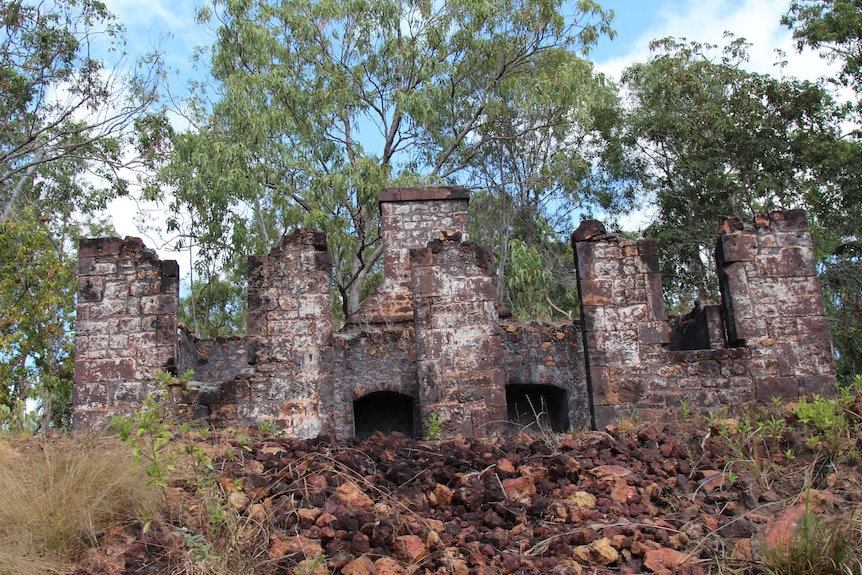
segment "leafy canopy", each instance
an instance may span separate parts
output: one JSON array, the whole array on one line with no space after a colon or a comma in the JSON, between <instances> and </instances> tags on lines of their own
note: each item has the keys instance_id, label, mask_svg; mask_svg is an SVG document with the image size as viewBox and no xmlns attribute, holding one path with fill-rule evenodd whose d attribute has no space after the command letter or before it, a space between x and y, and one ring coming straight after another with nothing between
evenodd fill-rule
<instances>
[{"instance_id":1,"label":"leafy canopy","mask_svg":"<svg viewBox=\"0 0 862 575\"><path fill-rule=\"evenodd\" d=\"M820 84L747 72L740 66L747 58L747 43L731 37L727 46L717 52L714 45L665 39L653 43L653 56L646 62L633 65L625 71L622 81L632 100L621 134L622 145L629 151L624 163L641 193L653 197L657 216L645 233L660 240L665 285L675 290L677 302L690 303L693 299L715 297L716 289L711 268L715 229L729 216L747 216L775 209L822 206L823 194L841 190L844 184L828 170L830 156L841 148L841 120L846 112Z\"/></svg>"},{"instance_id":2,"label":"leafy canopy","mask_svg":"<svg viewBox=\"0 0 862 575\"><path fill-rule=\"evenodd\" d=\"M218 0L200 12L200 21L214 24L217 39L211 51L212 92L201 91L189 106L196 129L182 134L161 133L173 143L168 154L153 159L162 170L150 189L154 198L171 191L172 227L184 235L184 245L199 246L199 270L208 275L240 265L240 255L267 250L292 226L312 226L326 230L335 265L335 283L347 318L355 311L381 253L376 196L384 186L470 182L470 175L495 143L513 136L496 124L503 119L526 139L545 124L531 115L538 106L560 110L550 121L571 125L575 121L564 112L581 104L575 97L564 103L567 94L584 94L583 83L593 83L591 68L579 56L603 34L610 34L609 15L591 0L566 3L556 0L452 0L441 2L418 0L285 0Z\"/></svg>"},{"instance_id":3,"label":"leafy canopy","mask_svg":"<svg viewBox=\"0 0 862 575\"><path fill-rule=\"evenodd\" d=\"M123 155L131 136L130 125L152 102L160 69L158 59L151 59L134 72L127 71L122 53L122 29L99 0L57 0L41 3L15 0L0 3L0 226L0 427L21 426L26 399L37 400L42 421L31 421L32 426L63 426L69 423L72 385L71 353L74 324L75 269L74 245L81 234L97 234L105 228L92 214L104 206L109 198L126 193L127 185L121 171L136 164ZM107 63L96 56L116 57Z\"/></svg>"}]
</instances>

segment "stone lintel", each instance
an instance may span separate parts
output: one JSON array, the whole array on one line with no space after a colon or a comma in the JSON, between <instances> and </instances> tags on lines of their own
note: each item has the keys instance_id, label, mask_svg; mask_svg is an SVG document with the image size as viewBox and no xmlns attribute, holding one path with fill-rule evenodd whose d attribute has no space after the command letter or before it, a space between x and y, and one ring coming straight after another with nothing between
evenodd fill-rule
<instances>
[{"instance_id":1,"label":"stone lintel","mask_svg":"<svg viewBox=\"0 0 862 575\"><path fill-rule=\"evenodd\" d=\"M388 188L379 193L378 200L381 203L388 202L411 201L448 200L460 200L464 199L469 200L470 194L469 190L461 186L441 186L437 187L422 187Z\"/></svg>"}]
</instances>

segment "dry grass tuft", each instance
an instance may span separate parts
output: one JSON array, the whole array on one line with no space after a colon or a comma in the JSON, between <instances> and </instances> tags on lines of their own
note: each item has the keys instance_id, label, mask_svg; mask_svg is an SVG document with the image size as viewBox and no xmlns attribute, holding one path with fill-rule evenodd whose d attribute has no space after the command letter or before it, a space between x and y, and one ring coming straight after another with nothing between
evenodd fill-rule
<instances>
[{"instance_id":1,"label":"dry grass tuft","mask_svg":"<svg viewBox=\"0 0 862 575\"><path fill-rule=\"evenodd\" d=\"M37 439L20 445L16 450L0 453L0 492L5 497L0 509L0 563L3 567L3 575L33 575L61 571L90 547L94 546L103 529L117 522L137 517L144 513L154 515L158 508L158 493L147 485L147 477L141 468L133 466L133 460L127 449L115 442L111 444L91 437L49 442Z\"/></svg>"}]
</instances>

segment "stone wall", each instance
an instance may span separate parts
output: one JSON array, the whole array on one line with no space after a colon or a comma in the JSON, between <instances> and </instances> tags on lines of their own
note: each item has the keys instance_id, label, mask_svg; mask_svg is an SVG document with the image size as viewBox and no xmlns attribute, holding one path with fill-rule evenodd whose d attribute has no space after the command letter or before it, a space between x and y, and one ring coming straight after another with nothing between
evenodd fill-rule
<instances>
[{"instance_id":1,"label":"stone wall","mask_svg":"<svg viewBox=\"0 0 862 575\"><path fill-rule=\"evenodd\" d=\"M178 267L175 261L160 261L154 251L145 247L139 238L81 240L79 247L77 316L75 344L74 393L74 422L78 428L101 428L108 424L112 415L130 412L139 407L148 394L160 391L153 382L158 371L176 372L178 359L177 315L179 296Z\"/></svg>"},{"instance_id":2,"label":"stone wall","mask_svg":"<svg viewBox=\"0 0 862 575\"><path fill-rule=\"evenodd\" d=\"M829 337L808 227L803 212L775 212L749 221L729 220L720 228L717 255L723 310L714 305L703 306L675 322L673 333L665 315L656 245L652 239L636 242L606 231L598 221L583 222L573 236L581 300L588 382L592 404L593 426L600 427L615 420L634 406L651 418L678 409L680 402L707 408L775 397L796 398L803 392L826 393L836 381Z\"/></svg>"},{"instance_id":3,"label":"stone wall","mask_svg":"<svg viewBox=\"0 0 862 575\"><path fill-rule=\"evenodd\" d=\"M248 338L253 351L250 361L254 366L254 372L249 378L249 400L237 406L237 418L242 421L269 421L281 427L287 434L302 437L314 436L328 429L334 396L332 380L333 348L331 261L327 250L325 233L307 230L300 230L286 238L266 256L249 257L248 320Z\"/></svg>"},{"instance_id":4,"label":"stone wall","mask_svg":"<svg viewBox=\"0 0 862 575\"><path fill-rule=\"evenodd\" d=\"M430 242L426 248L411 249L412 282L417 343L417 353L421 422L428 422L433 413L440 418L445 436L477 437L497 434L504 429L506 420L505 379L502 364L499 318L495 302L494 269L491 249L462 241L460 232L444 233L442 239Z\"/></svg>"},{"instance_id":5,"label":"stone wall","mask_svg":"<svg viewBox=\"0 0 862 575\"><path fill-rule=\"evenodd\" d=\"M728 220L722 227L716 252L730 346L747 346L751 352L750 368L756 397L761 401L776 396L795 398L804 393L823 393L831 388L835 380L835 373L831 345L811 238L805 215L801 209L758 216L748 222L738 219Z\"/></svg>"},{"instance_id":6,"label":"stone wall","mask_svg":"<svg viewBox=\"0 0 862 575\"><path fill-rule=\"evenodd\" d=\"M469 191L459 186L451 187L415 188L400 188L384 190L379 196L383 258L384 280L381 286L362 302L355 318L347 318L354 323L389 323L413 321L413 308L411 276L410 250L425 247L428 242L437 238L441 231L460 232L464 240L468 239L468 213Z\"/></svg>"},{"instance_id":7,"label":"stone wall","mask_svg":"<svg viewBox=\"0 0 862 575\"><path fill-rule=\"evenodd\" d=\"M136 238L89 240L81 242L75 370L75 427L81 429L102 427L113 414L136 410L148 393L160 394L154 380L159 370L175 373L194 370L191 413L217 426L271 422L298 438L331 432L338 436L397 430L416 436L425 435L432 415L443 420L443 437L489 435L505 432L506 426L603 427L636 408L647 417L658 417L685 402L704 407L827 391L836 378L808 228L801 212L774 213L750 221L730 220L722 227L717 250L722 296L720 304L705 304L670 322L666 319L655 241L633 241L607 232L598 221L584 222L573 236L583 319L549 324L500 320L495 293L491 250L466 241L468 193L461 188L390 189L381 193L384 282L341 331L333 332L331 263L324 234L303 229L287 237L267 255L249 258L248 333L245 337L198 339L177 324L178 272L176 262L162 262Z\"/></svg>"}]
</instances>

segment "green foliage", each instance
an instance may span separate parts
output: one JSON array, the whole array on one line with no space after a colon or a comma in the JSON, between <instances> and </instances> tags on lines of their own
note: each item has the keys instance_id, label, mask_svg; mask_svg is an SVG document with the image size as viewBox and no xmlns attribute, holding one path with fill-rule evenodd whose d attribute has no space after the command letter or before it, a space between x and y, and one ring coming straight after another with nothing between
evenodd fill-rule
<instances>
[{"instance_id":1,"label":"green foliage","mask_svg":"<svg viewBox=\"0 0 862 575\"><path fill-rule=\"evenodd\" d=\"M144 64L135 72L126 72L120 53L123 32L103 3L96 0L59 0L46 4L15 0L0 4L3 35L0 39L0 406L0 427L31 430L68 427L71 419L72 370L71 359L76 284L74 246L83 229L88 234L106 228L92 213L104 207L110 198L127 193L127 182L119 175L136 163L123 156L131 121L152 103L160 70L157 58ZM37 416L26 413L27 399L38 403ZM115 62L96 59L98 54L117 55Z\"/></svg>"},{"instance_id":2,"label":"green foliage","mask_svg":"<svg viewBox=\"0 0 862 575\"><path fill-rule=\"evenodd\" d=\"M820 277L824 303L826 308L833 342L837 351L837 368L840 379L846 382L853 374L862 373L862 241L856 240L839 241L837 246L831 249L829 254L822 257L821 273Z\"/></svg>"},{"instance_id":3,"label":"green foliage","mask_svg":"<svg viewBox=\"0 0 862 575\"><path fill-rule=\"evenodd\" d=\"M489 245L493 248L497 262L497 298L508 306L515 318L548 320L565 317L570 318L577 312L578 304L572 252L567 242L557 239L565 234L553 226L539 214L530 210L521 210L522 217L512 218L513 200L507 196L497 197L486 191L479 191L471 198L470 227L471 239L481 244ZM520 238L532 237L531 243ZM509 237L505 246L500 242Z\"/></svg>"},{"instance_id":4,"label":"green foliage","mask_svg":"<svg viewBox=\"0 0 862 575\"><path fill-rule=\"evenodd\" d=\"M225 337L245 334L247 314L247 283L235 278L227 279L208 274L206 281L193 281L190 291L181 298L179 309L179 320L192 330L198 337Z\"/></svg>"},{"instance_id":5,"label":"green foliage","mask_svg":"<svg viewBox=\"0 0 862 575\"><path fill-rule=\"evenodd\" d=\"M862 89L862 10L858 0L793 0L790 5L788 12L782 19L782 23L791 28L799 50L809 46L820 51L828 59L840 62L842 67L837 80L843 85L853 87L858 94Z\"/></svg>"},{"instance_id":6,"label":"green foliage","mask_svg":"<svg viewBox=\"0 0 862 575\"><path fill-rule=\"evenodd\" d=\"M167 502L167 480L170 473L175 470L176 454L170 452L165 449L175 436L173 426L169 420L167 402L171 392L171 387L177 384L181 387L181 393L185 392L193 375L192 370L186 370L178 381L168 372L159 372L155 378L162 388L159 399L152 394L148 394L142 407L130 415L115 415L110 424L121 440L131 448L136 464L143 461L150 484L160 486ZM185 437L191 430L187 424L179 428ZM181 407L187 406L184 402Z\"/></svg>"},{"instance_id":7,"label":"green foliage","mask_svg":"<svg viewBox=\"0 0 862 575\"><path fill-rule=\"evenodd\" d=\"M756 482L760 489L769 490L783 471L779 461L779 455L790 459L785 452L784 444L787 427L786 420L767 408L751 408L746 406L742 410L741 417L729 419L725 410L718 414L708 413L707 422L719 440L729 449L730 455L724 467L725 478L732 482L741 475Z\"/></svg>"},{"instance_id":8,"label":"green foliage","mask_svg":"<svg viewBox=\"0 0 862 575\"><path fill-rule=\"evenodd\" d=\"M136 463L143 461L150 484L166 489L168 473L174 469L175 455L166 453L163 451L174 435L165 421L166 411L162 403L148 395L141 409L131 416L117 415L112 418L111 426L117 433L121 440L129 445L135 458Z\"/></svg>"},{"instance_id":9,"label":"green foliage","mask_svg":"<svg viewBox=\"0 0 862 575\"><path fill-rule=\"evenodd\" d=\"M855 461L860 455L850 439L858 432L858 422L849 410L852 404L854 395L862 389L859 385L862 381L858 376L852 386L840 388L840 394L838 398L825 398L815 394L810 399L802 398L793 408L793 412L799 420L815 432L807 441L810 447L822 451L833 461Z\"/></svg>"},{"instance_id":10,"label":"green foliage","mask_svg":"<svg viewBox=\"0 0 862 575\"><path fill-rule=\"evenodd\" d=\"M436 413L431 413L428 419L428 427L425 438L426 441L439 441L442 437L442 429L443 419Z\"/></svg>"},{"instance_id":11,"label":"green foliage","mask_svg":"<svg viewBox=\"0 0 862 575\"><path fill-rule=\"evenodd\" d=\"M126 193L127 183L117 174L130 163L122 157L125 132L134 117L143 112L154 99L154 87L160 73L158 61L152 59L137 72L124 73L121 56L107 65L95 55L117 53L123 42L122 30L102 2L94 0L58 0L48 5L15 0L0 5L4 33L0 42L0 201L0 222L18 218L19 211L27 206L38 206L42 211L65 213L72 209L88 212L103 207L110 196ZM86 171L95 174L98 178L80 178Z\"/></svg>"},{"instance_id":12,"label":"green foliage","mask_svg":"<svg viewBox=\"0 0 862 575\"><path fill-rule=\"evenodd\" d=\"M843 195L856 199L855 172L842 171L829 157L843 150L841 123L848 111L836 103L825 88L817 84L747 72L740 67L748 58L746 42L731 37L723 50L707 44L666 39L652 43L654 53L648 62L636 64L625 71L622 81L631 96L631 107L619 132L621 148L625 150L611 167L630 179L645 197L653 197L657 216L644 233L659 240L664 283L671 298L688 304L697 299L712 299L718 294L711 257L716 227L728 216L748 216L774 209L807 207L815 217L839 226L854 211L840 209L826 199Z\"/></svg>"},{"instance_id":13,"label":"green foliage","mask_svg":"<svg viewBox=\"0 0 862 575\"><path fill-rule=\"evenodd\" d=\"M71 416L72 362L74 323L74 299L76 288L76 268L74 260L55 244L55 240L40 221L29 218L0 223L0 407L0 428L30 430L68 426ZM25 414L25 401L30 398L38 400L40 416Z\"/></svg>"},{"instance_id":14,"label":"green foliage","mask_svg":"<svg viewBox=\"0 0 862 575\"><path fill-rule=\"evenodd\" d=\"M215 22L217 39L210 53L215 99L202 89L189 104L197 130L173 135L164 123L150 119L141 125L150 144L168 142L167 152L147 158L160 174L147 188L152 198L171 191L169 227L183 235L183 245L199 248L198 271L205 281L225 270L237 269L243 254L267 252L284 233L298 225L326 230L345 317L349 318L359 305L367 279L382 254L376 196L386 186L468 182L478 171L483 157L515 131L526 142L551 119L565 136L578 119L566 111L581 110L593 84L592 69L577 56L604 34L610 34L609 17L596 2L586 0L565 6L557 0L449 1L435 4L417 0L365 2L290 0L283 2L218 0L198 13L202 22ZM571 172L567 148L563 146L538 168L549 182L529 189L535 195L560 185L570 190L587 167Z\"/></svg>"},{"instance_id":15,"label":"green foliage","mask_svg":"<svg viewBox=\"0 0 862 575\"><path fill-rule=\"evenodd\" d=\"M552 270L538 249L529 246L521 240L514 239L509 242L509 259L507 272L505 276L506 290L506 302L516 317L527 319L549 319L567 313L551 300L553 293L550 288L555 285L555 276ZM559 303L573 310L575 303L574 285L569 284L565 299ZM571 317L570 311L567 316Z\"/></svg>"}]
</instances>

